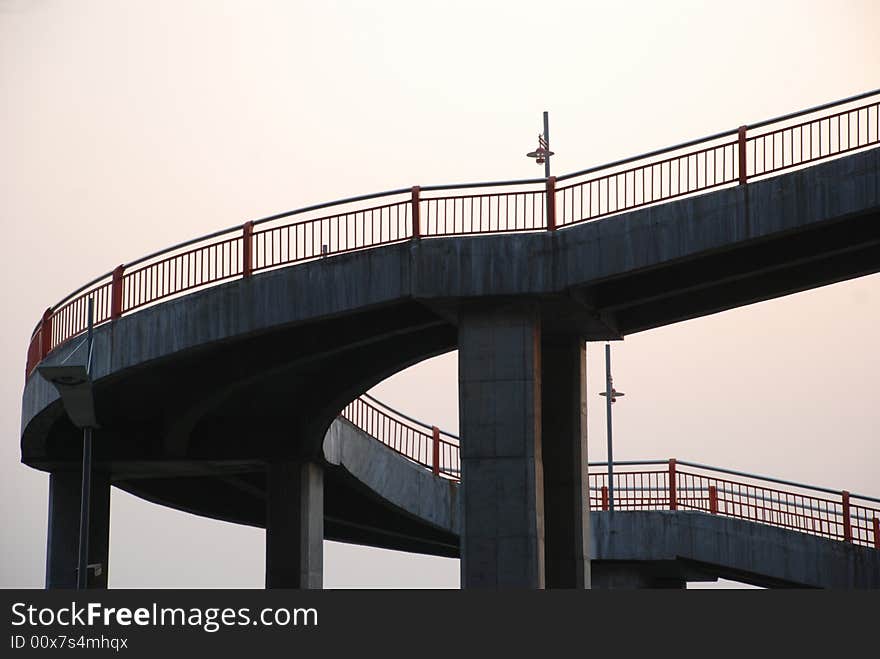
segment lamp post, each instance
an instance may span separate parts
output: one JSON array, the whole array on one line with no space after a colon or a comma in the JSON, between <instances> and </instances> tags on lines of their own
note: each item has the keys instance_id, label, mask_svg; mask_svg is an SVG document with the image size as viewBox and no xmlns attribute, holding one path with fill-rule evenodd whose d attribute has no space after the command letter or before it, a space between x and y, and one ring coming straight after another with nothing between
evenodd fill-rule
<instances>
[{"instance_id":1,"label":"lamp post","mask_svg":"<svg viewBox=\"0 0 880 659\"><path fill-rule=\"evenodd\" d=\"M605 348L606 376L606 390L598 395L606 397L607 446L608 499L609 510L614 511L613 457L612 442L612 405L618 397L622 397L626 394L614 390L611 372L611 350L610 343L606 343Z\"/></svg>"},{"instance_id":2,"label":"lamp post","mask_svg":"<svg viewBox=\"0 0 880 659\"><path fill-rule=\"evenodd\" d=\"M550 157L555 153L549 150L549 112L543 111L543 133L538 136L538 148L534 151L528 153L526 157L534 158L537 164L544 164L545 174L545 178L550 178Z\"/></svg>"},{"instance_id":3,"label":"lamp post","mask_svg":"<svg viewBox=\"0 0 880 659\"><path fill-rule=\"evenodd\" d=\"M85 364L66 364L38 367L39 374L56 387L69 417L75 426L83 430L82 482L81 495L77 581L77 589L86 589L88 585L89 530L90 520L92 459L92 430L97 427L94 409L94 400L91 375L93 336L93 298L88 298L87 358Z\"/></svg>"}]
</instances>

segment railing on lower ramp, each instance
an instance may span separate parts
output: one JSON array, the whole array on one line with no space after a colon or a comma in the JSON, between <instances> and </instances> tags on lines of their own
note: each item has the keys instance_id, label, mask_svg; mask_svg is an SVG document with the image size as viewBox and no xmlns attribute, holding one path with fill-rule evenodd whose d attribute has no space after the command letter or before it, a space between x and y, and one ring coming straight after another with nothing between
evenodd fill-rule
<instances>
[{"instance_id":1,"label":"railing on lower ramp","mask_svg":"<svg viewBox=\"0 0 880 659\"><path fill-rule=\"evenodd\" d=\"M340 416L392 449L416 463L431 470L436 475L455 480L459 480L460 468L460 455L458 437L439 428L414 419L365 394L344 408Z\"/></svg>"},{"instance_id":2,"label":"railing on lower ramp","mask_svg":"<svg viewBox=\"0 0 880 659\"><path fill-rule=\"evenodd\" d=\"M717 515L732 517L880 549L880 505L880 499L738 471L673 459L614 462L613 497L609 492L607 472L589 473L591 509L600 510L686 510L695 510ZM607 463L590 463L590 467L607 468Z\"/></svg>"},{"instance_id":3,"label":"railing on lower ramp","mask_svg":"<svg viewBox=\"0 0 880 659\"><path fill-rule=\"evenodd\" d=\"M685 461L670 459L614 462L613 487L609 488L607 462L589 462L590 507L594 510L692 510L750 521L873 548L880 549L880 499L867 496ZM365 394L349 404L340 415L371 436L405 457L447 479L460 480L460 445L458 436L412 418Z\"/></svg>"}]
</instances>

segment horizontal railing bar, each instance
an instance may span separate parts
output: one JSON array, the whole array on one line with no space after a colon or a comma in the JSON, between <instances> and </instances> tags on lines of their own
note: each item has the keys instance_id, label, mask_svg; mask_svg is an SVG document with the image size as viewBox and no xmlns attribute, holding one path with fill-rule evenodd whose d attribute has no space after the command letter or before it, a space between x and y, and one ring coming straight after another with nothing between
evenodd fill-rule
<instances>
[{"instance_id":1,"label":"horizontal railing bar","mask_svg":"<svg viewBox=\"0 0 880 659\"><path fill-rule=\"evenodd\" d=\"M672 146L662 148L647 152L639 155L626 158L556 177L557 182L592 173L602 170L630 163L635 161L652 157L691 146L737 134L737 129L732 129L726 131L695 139Z\"/></svg>"},{"instance_id":2,"label":"horizontal railing bar","mask_svg":"<svg viewBox=\"0 0 880 659\"><path fill-rule=\"evenodd\" d=\"M546 178L532 178L530 179L520 179L496 181L455 184L449 184L421 186L421 191L439 191L455 189L464 189L486 187L494 187L516 185L539 184L546 184Z\"/></svg>"},{"instance_id":3,"label":"horizontal railing bar","mask_svg":"<svg viewBox=\"0 0 880 659\"><path fill-rule=\"evenodd\" d=\"M152 253L145 256L124 264L127 269L140 264L151 259L189 246L197 243L215 238L228 233L241 232L241 225L237 225L225 229L219 230L203 236L185 241L164 249Z\"/></svg>"},{"instance_id":4,"label":"horizontal railing bar","mask_svg":"<svg viewBox=\"0 0 880 659\"><path fill-rule=\"evenodd\" d=\"M825 513L842 519L842 511L838 511L803 503L788 501L772 495L766 496L761 496L727 488L720 487L715 490L720 494L728 494L743 497L746 501L720 501L746 507L759 507L755 504L762 503L777 504L792 508L798 508L815 512ZM662 483L655 487L645 486L620 486L615 484L614 489L615 493L620 492L669 492L668 484ZM676 493L687 492L708 492L711 486L686 486L676 485ZM851 511L850 518L866 521L871 521L874 517L868 517ZM589 489L599 493L603 487L590 485ZM782 510L773 510L772 512L786 514L790 511ZM834 501L826 501L828 503L840 506L842 502ZM605 475L599 471L589 475L598 476ZM800 494L791 493L792 496L805 496ZM755 487L750 485L743 484L744 487ZM665 497L656 497L662 501ZM680 505L684 502L679 498ZM829 519L824 521L834 522Z\"/></svg>"},{"instance_id":5,"label":"horizontal railing bar","mask_svg":"<svg viewBox=\"0 0 880 659\"><path fill-rule=\"evenodd\" d=\"M880 89L876 89L871 91L861 93L842 99L826 103L802 110L790 113L748 125L748 128L755 129L763 127L772 123L784 121L840 105L860 100L867 97L880 94Z\"/></svg>"},{"instance_id":6,"label":"horizontal railing bar","mask_svg":"<svg viewBox=\"0 0 880 659\"><path fill-rule=\"evenodd\" d=\"M361 396L373 403L377 404L396 415L427 430L432 431L434 426L425 423L397 410L384 402L380 401L366 393ZM450 432L440 429L441 434L443 434L454 439L459 440L458 436Z\"/></svg>"},{"instance_id":7,"label":"horizontal railing bar","mask_svg":"<svg viewBox=\"0 0 880 659\"><path fill-rule=\"evenodd\" d=\"M556 177L557 182L598 171L604 169L618 166L642 159L648 158L702 143L726 137L737 134L737 128L690 140L671 146L658 149L641 154ZM880 94L880 88L872 91L862 93L842 99L830 102L777 117L750 124L746 124L748 128L755 129L760 128L775 122L785 121L790 119L862 99L874 95Z\"/></svg>"},{"instance_id":8,"label":"horizontal railing bar","mask_svg":"<svg viewBox=\"0 0 880 659\"><path fill-rule=\"evenodd\" d=\"M675 460L678 466L687 466L755 479L827 493L836 495L840 495L842 491L816 486L735 470L680 460ZM636 460L632 461L613 461L613 466L631 466L668 464L669 460ZM880 503L880 498L872 497L850 492L850 497ZM607 466L607 462L589 462L587 466Z\"/></svg>"},{"instance_id":9,"label":"horizontal railing bar","mask_svg":"<svg viewBox=\"0 0 880 659\"><path fill-rule=\"evenodd\" d=\"M669 460L652 459L648 460L636 460L612 461L612 466L627 466L650 465L668 465ZM607 461L593 461L588 462L588 466L607 466Z\"/></svg>"},{"instance_id":10,"label":"horizontal railing bar","mask_svg":"<svg viewBox=\"0 0 880 659\"><path fill-rule=\"evenodd\" d=\"M254 226L267 222L292 216L298 214L318 210L332 206L339 205L400 194L407 194L411 193L412 188L401 188L382 192L365 194L312 205L253 220Z\"/></svg>"},{"instance_id":11,"label":"horizontal railing bar","mask_svg":"<svg viewBox=\"0 0 880 659\"><path fill-rule=\"evenodd\" d=\"M728 474L763 480L769 482L837 495L841 494L842 490L835 490L830 488L820 487L777 478L753 474L745 472L684 461L677 461L677 464L687 466L715 471ZM853 493L849 493L851 498L858 498L880 503L880 499L865 496Z\"/></svg>"},{"instance_id":12,"label":"horizontal railing bar","mask_svg":"<svg viewBox=\"0 0 880 659\"><path fill-rule=\"evenodd\" d=\"M556 188L557 192L567 191L584 185L597 184L606 179L624 176L648 169L670 165L674 162L703 155L713 151L721 150L737 146L737 141L726 142L688 153L614 172L610 172L603 176L584 181L576 182L566 186L560 186ZM722 185L737 181L736 177L732 175L732 178L691 190L684 191L671 196L678 196L701 191L711 187ZM670 198L670 196L665 196L646 203L657 203ZM629 205L626 210L632 209Z\"/></svg>"},{"instance_id":13,"label":"horizontal railing bar","mask_svg":"<svg viewBox=\"0 0 880 659\"><path fill-rule=\"evenodd\" d=\"M396 190L362 195L313 205L284 212L252 221L254 225L331 206L399 194L409 193L412 188L404 188ZM125 264L127 269L157 257L228 233L240 232L242 225L240 224L181 242L146 255ZM79 293L113 274L113 270L92 280L71 293L50 308L53 311Z\"/></svg>"},{"instance_id":14,"label":"horizontal railing bar","mask_svg":"<svg viewBox=\"0 0 880 659\"><path fill-rule=\"evenodd\" d=\"M111 269L111 271L95 278L77 289L65 297L49 309L53 312L67 302L85 290L107 278L112 276L113 272Z\"/></svg>"},{"instance_id":15,"label":"horizontal railing bar","mask_svg":"<svg viewBox=\"0 0 880 659\"><path fill-rule=\"evenodd\" d=\"M851 115L856 114L856 121L860 123L860 113L866 110L866 124L870 119L870 115L867 114L871 108L876 108L880 105L880 101L875 101L864 105L855 107L832 114L806 120L806 121L799 123L772 129L762 133L754 134L748 136L748 141L760 140L763 138L771 137L807 127L811 130L813 125L823 122L829 122L828 130L831 130L831 121L837 118L839 123L841 118L845 116L848 125L851 120ZM868 141L865 144L851 148L859 148L870 145L872 142ZM836 151L825 155L833 155L838 152Z\"/></svg>"}]
</instances>

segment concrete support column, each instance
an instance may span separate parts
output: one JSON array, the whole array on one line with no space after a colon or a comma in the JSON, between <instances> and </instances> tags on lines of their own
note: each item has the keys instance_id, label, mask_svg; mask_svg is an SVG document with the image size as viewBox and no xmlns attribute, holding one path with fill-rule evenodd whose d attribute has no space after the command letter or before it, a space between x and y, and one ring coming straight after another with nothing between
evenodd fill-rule
<instances>
[{"instance_id":1,"label":"concrete support column","mask_svg":"<svg viewBox=\"0 0 880 659\"><path fill-rule=\"evenodd\" d=\"M575 334L553 335L544 334L541 346L542 370L542 449L544 476L544 503L546 582L547 588L590 588L589 534L590 530L587 449L586 386L586 353L584 340Z\"/></svg>"},{"instance_id":2,"label":"concrete support column","mask_svg":"<svg viewBox=\"0 0 880 659\"><path fill-rule=\"evenodd\" d=\"M323 584L323 539L324 535L323 468L314 462L285 462L271 462L267 469L266 554L266 588L321 589Z\"/></svg>"},{"instance_id":3,"label":"concrete support column","mask_svg":"<svg viewBox=\"0 0 880 659\"><path fill-rule=\"evenodd\" d=\"M536 312L527 305L510 308L490 308L462 313L459 326L459 380L463 513L461 559L461 583L463 588L544 588L544 537L543 472L541 456L540 369L540 323Z\"/></svg>"},{"instance_id":4,"label":"concrete support column","mask_svg":"<svg viewBox=\"0 0 880 659\"><path fill-rule=\"evenodd\" d=\"M46 589L76 588L77 580L81 490L82 478L81 470L50 473L49 487L46 580ZM108 473L94 471L91 478L89 552L88 565L100 564L100 574L94 569L89 570L88 587L98 589L107 588L108 578L110 508L110 482Z\"/></svg>"}]
</instances>

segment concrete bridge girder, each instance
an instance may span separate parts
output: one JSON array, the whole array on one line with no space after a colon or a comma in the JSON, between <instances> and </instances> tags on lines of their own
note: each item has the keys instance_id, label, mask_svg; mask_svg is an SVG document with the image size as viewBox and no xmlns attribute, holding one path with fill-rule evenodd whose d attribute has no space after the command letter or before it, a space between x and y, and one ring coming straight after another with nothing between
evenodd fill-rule
<instances>
[{"instance_id":1,"label":"concrete bridge girder","mask_svg":"<svg viewBox=\"0 0 880 659\"><path fill-rule=\"evenodd\" d=\"M553 232L418 240L281 269L230 282L151 307L98 327L95 336L97 410L103 427L96 442L96 459L111 481L137 470L153 480L126 482L129 489L195 511L222 517L210 499L228 485L229 473L268 463L319 459L321 440L339 409L359 393L403 367L459 346L482 308L528 307L540 332L588 339L610 338L880 270L880 149L875 148L777 177L663 204ZM78 460L76 432L61 411L55 391L37 376L26 382L22 410L22 461L34 467L61 473ZM217 482L202 495L170 481L180 469L215 474ZM260 505L232 503L228 518L254 524L265 524L265 500ZM266 491L266 472L230 477ZM64 359L78 341L72 340L49 355L47 364ZM530 445L540 447L541 430L521 428ZM536 465L529 497L537 502L541 491ZM535 566L529 584L549 577ZM533 355L529 379L542 372ZM463 429L480 413L464 414ZM476 433L468 430L463 443L476 442ZM523 399L521 394L510 394L505 404ZM529 538L535 556L545 551ZM526 451L517 459L535 461ZM300 412L289 404L298 397Z\"/></svg>"}]
</instances>

